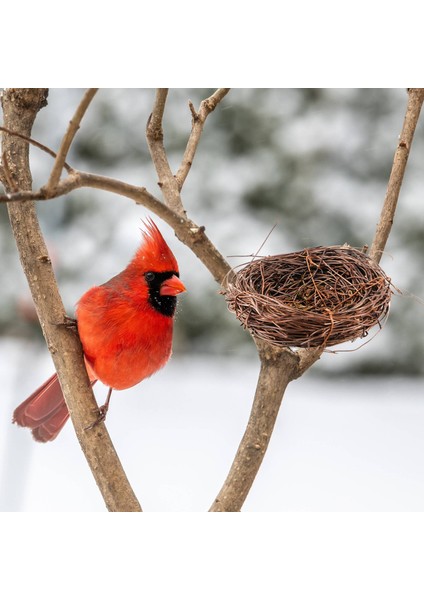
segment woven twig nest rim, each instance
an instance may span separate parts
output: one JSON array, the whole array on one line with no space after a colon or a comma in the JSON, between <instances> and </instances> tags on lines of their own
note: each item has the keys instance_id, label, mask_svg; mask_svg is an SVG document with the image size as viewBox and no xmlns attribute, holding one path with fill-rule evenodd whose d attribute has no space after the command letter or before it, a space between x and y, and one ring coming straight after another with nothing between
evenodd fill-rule
<instances>
[{"instance_id":1,"label":"woven twig nest rim","mask_svg":"<svg viewBox=\"0 0 424 600\"><path fill-rule=\"evenodd\" d=\"M390 279L379 266L360 250L346 245L308 248L297 252L265 257L254 260L240 270L226 287L225 293L229 308L254 336L280 347L327 347L365 337L371 328L377 325L381 326L388 313L393 287Z\"/></svg>"}]
</instances>

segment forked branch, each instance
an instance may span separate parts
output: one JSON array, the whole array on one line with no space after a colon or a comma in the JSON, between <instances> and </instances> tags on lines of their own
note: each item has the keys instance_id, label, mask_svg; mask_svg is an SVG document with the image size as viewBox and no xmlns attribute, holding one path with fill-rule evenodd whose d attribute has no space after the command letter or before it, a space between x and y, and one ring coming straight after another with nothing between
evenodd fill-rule
<instances>
[{"instance_id":1,"label":"forked branch","mask_svg":"<svg viewBox=\"0 0 424 600\"><path fill-rule=\"evenodd\" d=\"M209 98L204 99L201 103L198 111L196 111L192 102L190 100L189 105L192 116L192 129L186 147L181 164L175 176L179 190L181 190L186 178L193 163L194 157L198 146L205 122L210 113L216 108L218 104L229 92L231 88L220 88L213 93Z\"/></svg>"},{"instance_id":2,"label":"forked branch","mask_svg":"<svg viewBox=\"0 0 424 600\"><path fill-rule=\"evenodd\" d=\"M67 178L61 180L55 175L47 186L33 193L28 186L20 186L20 191L0 196L0 200L22 204L30 200L42 200L59 196L81 187L94 187L126 196L145 206L162 218L175 230L177 237L193 251L211 272L217 282L221 285L231 271L231 267L206 236L204 229L186 217L180 192L191 167L206 118L227 93L228 89L217 90L212 96L202 102L198 112L190 105L193 118L192 129L181 164L175 177L171 171L164 146L162 121L166 104L167 90L157 90L153 109L146 131L150 152L157 171L164 202L157 199L145 189L102 176L71 170ZM261 363L260 374L250 417L246 430L228 475L210 510L215 511L240 511L262 462L273 430L283 396L288 383L300 376L320 357L323 348L293 351L280 349L255 339ZM401 139L395 156L387 193L378 228L370 250L371 257L378 261L383 251L390 232L403 175L424 95L424 90L415 88L408 91L409 97ZM70 143L61 158L62 164L69 148Z\"/></svg>"},{"instance_id":3,"label":"forked branch","mask_svg":"<svg viewBox=\"0 0 424 600\"><path fill-rule=\"evenodd\" d=\"M257 341L261 363L261 370L251 413L247 427L227 477L222 488L210 509L213 512L232 511L240 511L260 467L271 436L286 387L293 380L300 376L319 359L324 348L302 349L296 352L284 351L270 345ZM371 257L378 262L384 249L390 232L401 184L413 137L424 95L424 89L410 89L404 124L398 150L395 155L386 198L382 211L381 219L371 249Z\"/></svg>"}]
</instances>

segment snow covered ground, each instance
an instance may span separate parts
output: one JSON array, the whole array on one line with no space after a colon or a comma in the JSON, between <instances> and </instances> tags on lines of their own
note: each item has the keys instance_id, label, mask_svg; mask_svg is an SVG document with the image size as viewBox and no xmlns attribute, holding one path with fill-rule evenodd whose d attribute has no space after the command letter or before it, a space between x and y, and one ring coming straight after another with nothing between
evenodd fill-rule
<instances>
[{"instance_id":1,"label":"snow covered ground","mask_svg":"<svg viewBox=\"0 0 424 600\"><path fill-rule=\"evenodd\" d=\"M339 376L317 377L312 369L307 375L289 385L264 463L244 507L244 511L422 511L424 507L424 379L347 379ZM220 360L211 357L174 356L163 371L133 389L113 394L107 421L107 426L130 481L145 511L207 511L225 478L248 418L258 372L258 363L227 358ZM0 343L0 379L3 392L0 408L0 510L5 511L106 511L70 423L54 442L45 445L34 443L28 430L11 425L12 409L52 372L48 350L34 352L34 346L4 339ZM95 393L100 404L105 400L106 388L96 384Z\"/></svg>"}]
</instances>

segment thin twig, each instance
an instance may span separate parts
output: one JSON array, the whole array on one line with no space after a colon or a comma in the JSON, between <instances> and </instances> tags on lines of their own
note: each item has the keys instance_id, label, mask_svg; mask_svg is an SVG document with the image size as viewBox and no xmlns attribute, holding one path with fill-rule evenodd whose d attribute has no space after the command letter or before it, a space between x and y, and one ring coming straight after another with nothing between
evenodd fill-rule
<instances>
[{"instance_id":1,"label":"thin twig","mask_svg":"<svg viewBox=\"0 0 424 600\"><path fill-rule=\"evenodd\" d=\"M376 231L370 250L369 255L375 262L379 262L385 247L393 224L395 212L404 175L413 139L414 134L424 99L424 88L410 88L408 91L408 101L402 130L397 148L395 152L391 173L389 179L387 190L378 225Z\"/></svg>"},{"instance_id":2,"label":"thin twig","mask_svg":"<svg viewBox=\"0 0 424 600\"><path fill-rule=\"evenodd\" d=\"M38 148L48 154L54 158L58 156L53 150L41 143L34 139L17 132L11 130L6 127L0 126L0 131L7 133L12 136L15 136L21 139ZM67 170L68 174L72 172L72 168L68 163L64 162L63 167Z\"/></svg>"},{"instance_id":3,"label":"thin twig","mask_svg":"<svg viewBox=\"0 0 424 600\"><path fill-rule=\"evenodd\" d=\"M195 154L203 129L204 124L208 116L228 93L231 88L219 88L210 96L202 101L197 113L191 101L189 103L190 110L192 115L192 128L183 157L181 165L178 170L175 177L178 185L179 190L181 190L187 176L192 165Z\"/></svg>"},{"instance_id":4,"label":"thin twig","mask_svg":"<svg viewBox=\"0 0 424 600\"><path fill-rule=\"evenodd\" d=\"M63 138L52 169L46 188L50 191L55 189L60 179L61 175L69 149L78 130L82 119L87 109L99 88L90 88L85 93L73 117L69 123L68 128Z\"/></svg>"}]
</instances>

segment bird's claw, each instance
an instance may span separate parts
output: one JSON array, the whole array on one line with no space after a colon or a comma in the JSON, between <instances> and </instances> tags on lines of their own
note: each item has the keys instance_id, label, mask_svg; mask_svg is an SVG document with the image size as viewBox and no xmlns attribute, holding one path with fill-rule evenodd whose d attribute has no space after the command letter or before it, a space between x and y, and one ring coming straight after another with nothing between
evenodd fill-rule
<instances>
[{"instance_id":1,"label":"bird's claw","mask_svg":"<svg viewBox=\"0 0 424 600\"><path fill-rule=\"evenodd\" d=\"M84 428L84 430L89 430L94 428L94 427L100 423L105 421L106 416L108 408L106 404L99 407L98 408L98 416L96 420L92 422L92 423Z\"/></svg>"},{"instance_id":2,"label":"bird's claw","mask_svg":"<svg viewBox=\"0 0 424 600\"><path fill-rule=\"evenodd\" d=\"M67 316L69 315L64 315L64 320L62 324L65 327L73 329L77 329L77 320L74 318Z\"/></svg>"}]
</instances>

